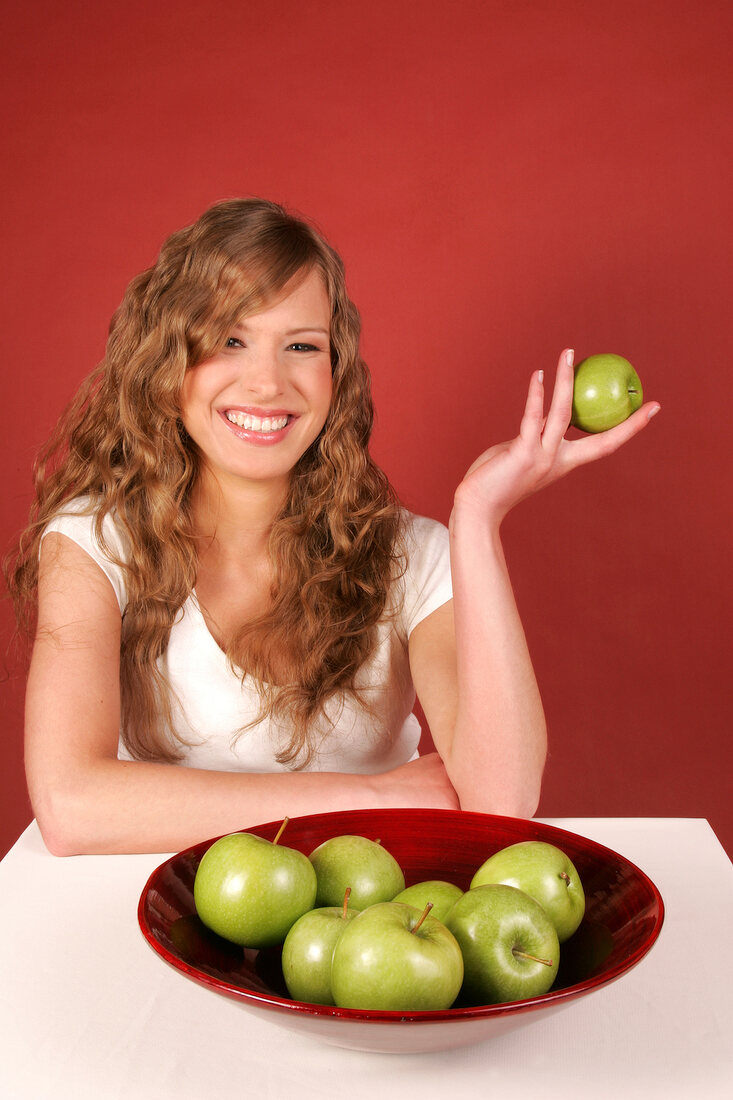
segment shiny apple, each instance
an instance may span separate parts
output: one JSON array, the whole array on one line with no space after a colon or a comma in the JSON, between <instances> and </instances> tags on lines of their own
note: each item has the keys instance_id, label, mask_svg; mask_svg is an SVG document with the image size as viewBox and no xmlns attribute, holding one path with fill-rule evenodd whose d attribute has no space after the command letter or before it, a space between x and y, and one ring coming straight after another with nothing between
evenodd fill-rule
<instances>
[{"instance_id":1,"label":"shiny apple","mask_svg":"<svg viewBox=\"0 0 733 1100\"><path fill-rule=\"evenodd\" d=\"M444 922L448 913L457 900L463 896L463 891L453 883L442 880L427 880L412 885L395 896L392 900L410 905L422 911L428 903L432 903L431 916Z\"/></svg>"},{"instance_id":2,"label":"shiny apple","mask_svg":"<svg viewBox=\"0 0 733 1100\"><path fill-rule=\"evenodd\" d=\"M371 1010L410 1012L447 1009L453 1004L463 981L463 960L457 940L439 920L410 906L395 902L374 904L352 920L339 938L333 953L331 980L334 1002L338 1007Z\"/></svg>"},{"instance_id":3,"label":"shiny apple","mask_svg":"<svg viewBox=\"0 0 733 1100\"><path fill-rule=\"evenodd\" d=\"M341 904L347 888L351 890L350 903L354 908L362 910L373 904L392 900L394 896L405 888L404 875L397 861L381 844L365 837L346 834L328 839L316 848L309 857L315 870L317 881L316 907L336 906Z\"/></svg>"},{"instance_id":4,"label":"shiny apple","mask_svg":"<svg viewBox=\"0 0 733 1100\"><path fill-rule=\"evenodd\" d=\"M554 845L541 841L523 841L504 848L489 858L476 872L471 882L471 887L493 883L500 883L518 888L531 896L543 906L554 925L561 943L567 940L580 925L585 911L585 896L580 877L573 863L563 851Z\"/></svg>"},{"instance_id":5,"label":"shiny apple","mask_svg":"<svg viewBox=\"0 0 733 1100\"><path fill-rule=\"evenodd\" d=\"M348 897L341 907L326 907L313 909L301 916L290 929L284 942L281 961L283 976L290 995L293 999L305 1002L328 1005L334 1004L331 986L331 968L334 949L342 933L357 914L358 910L348 907Z\"/></svg>"},{"instance_id":6,"label":"shiny apple","mask_svg":"<svg viewBox=\"0 0 733 1100\"><path fill-rule=\"evenodd\" d=\"M502 1003L530 998L544 994L549 990L556 976L559 963L559 942L554 926L542 907L533 898L512 886L498 885L484 885L470 889L455 903L446 920L446 926L454 935L461 949L465 971L461 1000L474 1005Z\"/></svg>"},{"instance_id":7,"label":"shiny apple","mask_svg":"<svg viewBox=\"0 0 733 1100\"><path fill-rule=\"evenodd\" d=\"M571 424L585 432L596 433L605 431L624 421L641 406L643 399L642 386L638 375L632 365L624 358L615 354L608 353L589 356L575 366Z\"/></svg>"},{"instance_id":8,"label":"shiny apple","mask_svg":"<svg viewBox=\"0 0 733 1100\"><path fill-rule=\"evenodd\" d=\"M314 905L316 893L316 876L313 866L303 853L249 833L241 832L227 835L214 842L202 856L194 881L194 901L198 916L205 925L227 940L248 947L264 947L282 943L294 922Z\"/></svg>"}]
</instances>

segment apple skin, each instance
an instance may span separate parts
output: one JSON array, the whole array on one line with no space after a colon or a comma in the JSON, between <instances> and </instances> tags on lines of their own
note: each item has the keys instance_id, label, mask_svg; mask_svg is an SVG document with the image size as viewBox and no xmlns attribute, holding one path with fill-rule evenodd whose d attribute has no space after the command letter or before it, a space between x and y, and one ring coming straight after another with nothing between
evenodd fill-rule
<instances>
[{"instance_id":1,"label":"apple skin","mask_svg":"<svg viewBox=\"0 0 733 1100\"><path fill-rule=\"evenodd\" d=\"M626 420L643 403L643 391L639 377L632 365L623 357L610 353L589 356L575 366L571 425L589 433L597 433L605 431Z\"/></svg>"},{"instance_id":2,"label":"apple skin","mask_svg":"<svg viewBox=\"0 0 733 1100\"><path fill-rule=\"evenodd\" d=\"M390 901L405 888L404 875L399 865L392 855L378 843L365 837L346 834L326 840L311 853L309 858L316 872L317 884L316 907L338 906L342 903L347 889L351 888L350 905L359 910L363 910L376 903Z\"/></svg>"},{"instance_id":3,"label":"apple skin","mask_svg":"<svg viewBox=\"0 0 733 1100\"><path fill-rule=\"evenodd\" d=\"M355 909L340 907L315 908L301 916L290 929L285 939L282 954L282 969L285 982L291 997L299 1001L327 1005L334 1005L331 987L331 967L334 948L343 931L359 912Z\"/></svg>"},{"instance_id":4,"label":"apple skin","mask_svg":"<svg viewBox=\"0 0 733 1100\"><path fill-rule=\"evenodd\" d=\"M535 997L548 992L555 978L559 963L559 942L554 926L542 907L532 897L513 887L502 885L485 885L469 889L453 907L445 923L461 947L465 971L461 999L473 1005L502 1003ZM540 959L548 960L552 964L517 957L514 951L521 951Z\"/></svg>"},{"instance_id":5,"label":"apple skin","mask_svg":"<svg viewBox=\"0 0 733 1100\"><path fill-rule=\"evenodd\" d=\"M194 883L194 901L198 916L205 925L224 938L240 945L258 948L282 943L293 923L314 905L317 885L314 867L303 853L249 833L233 833L216 840L204 854L197 870Z\"/></svg>"},{"instance_id":6,"label":"apple skin","mask_svg":"<svg viewBox=\"0 0 733 1100\"><path fill-rule=\"evenodd\" d=\"M555 927L560 943L565 942L576 930L582 921L585 910L585 895L577 870L567 855L554 845L541 841L525 841L506 847L493 855L476 871L471 883L471 888L492 883L512 886L530 895L544 908Z\"/></svg>"},{"instance_id":7,"label":"apple skin","mask_svg":"<svg viewBox=\"0 0 733 1100\"><path fill-rule=\"evenodd\" d=\"M428 880L411 885L396 896L391 900L410 905L422 911L429 902L433 904L429 915L444 922L450 910L458 899L463 896L464 891L454 884L443 880Z\"/></svg>"},{"instance_id":8,"label":"apple skin","mask_svg":"<svg viewBox=\"0 0 733 1100\"><path fill-rule=\"evenodd\" d=\"M447 1009L452 1005L462 985L464 971L461 950L455 938L441 922L429 915L413 931L423 915L416 908L395 902L373 904L351 921L338 940L333 955L331 979L334 1002L338 1007L372 1010L411 1012Z\"/></svg>"}]
</instances>

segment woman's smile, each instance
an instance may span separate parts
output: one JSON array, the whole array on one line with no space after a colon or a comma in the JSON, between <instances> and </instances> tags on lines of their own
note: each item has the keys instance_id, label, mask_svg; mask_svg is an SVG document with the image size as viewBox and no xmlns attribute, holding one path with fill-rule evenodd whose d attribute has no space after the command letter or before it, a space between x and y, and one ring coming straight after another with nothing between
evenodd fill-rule
<instances>
[{"instance_id":1,"label":"woman's smile","mask_svg":"<svg viewBox=\"0 0 733 1100\"><path fill-rule=\"evenodd\" d=\"M226 420L235 426L248 432L263 433L269 435L281 431L293 419L290 414L266 413L260 414L248 411L230 410L225 411Z\"/></svg>"},{"instance_id":2,"label":"woman's smile","mask_svg":"<svg viewBox=\"0 0 733 1100\"><path fill-rule=\"evenodd\" d=\"M274 445L282 441L298 419L297 415L279 410L248 409L228 408L222 412L227 428L240 439L259 445Z\"/></svg>"}]
</instances>

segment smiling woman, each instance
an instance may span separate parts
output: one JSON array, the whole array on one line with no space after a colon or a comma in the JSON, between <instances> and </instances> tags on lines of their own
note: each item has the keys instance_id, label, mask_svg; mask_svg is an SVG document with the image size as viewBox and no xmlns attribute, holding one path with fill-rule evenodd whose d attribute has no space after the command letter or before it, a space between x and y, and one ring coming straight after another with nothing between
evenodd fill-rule
<instances>
[{"instance_id":1,"label":"smiling woman","mask_svg":"<svg viewBox=\"0 0 733 1100\"><path fill-rule=\"evenodd\" d=\"M450 528L406 512L368 452L373 416L368 373L359 351L359 316L347 293L341 260L315 229L271 202L251 198L220 203L164 243L156 265L133 280L112 322L105 360L80 390L37 462L35 504L8 577L21 621L34 639L27 690L26 765L30 795L45 841L53 852L171 850L272 817L350 808L410 806L475 809L524 817L536 809L545 755L545 720L499 539L500 522L517 502L580 464L610 453L640 430L658 406L646 405L620 426L592 440L566 441L573 387L572 352L562 353L549 412L544 411L543 371L533 373L518 438L488 449L473 465L456 492ZM418 695L438 751L418 759L419 724L412 711Z\"/></svg>"}]
</instances>

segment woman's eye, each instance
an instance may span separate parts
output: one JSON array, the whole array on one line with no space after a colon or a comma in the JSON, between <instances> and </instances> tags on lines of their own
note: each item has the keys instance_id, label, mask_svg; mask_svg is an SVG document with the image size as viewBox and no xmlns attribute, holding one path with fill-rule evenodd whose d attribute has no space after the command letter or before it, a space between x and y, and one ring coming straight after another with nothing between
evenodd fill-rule
<instances>
[{"instance_id":1,"label":"woman's eye","mask_svg":"<svg viewBox=\"0 0 733 1100\"><path fill-rule=\"evenodd\" d=\"M227 348L240 347L244 346L242 342L239 338L231 336L227 340L225 345Z\"/></svg>"},{"instance_id":2,"label":"woman's eye","mask_svg":"<svg viewBox=\"0 0 733 1100\"><path fill-rule=\"evenodd\" d=\"M295 350L301 352L305 351L308 352L318 351L319 350L316 346L311 344L297 342L289 345L290 349Z\"/></svg>"}]
</instances>

